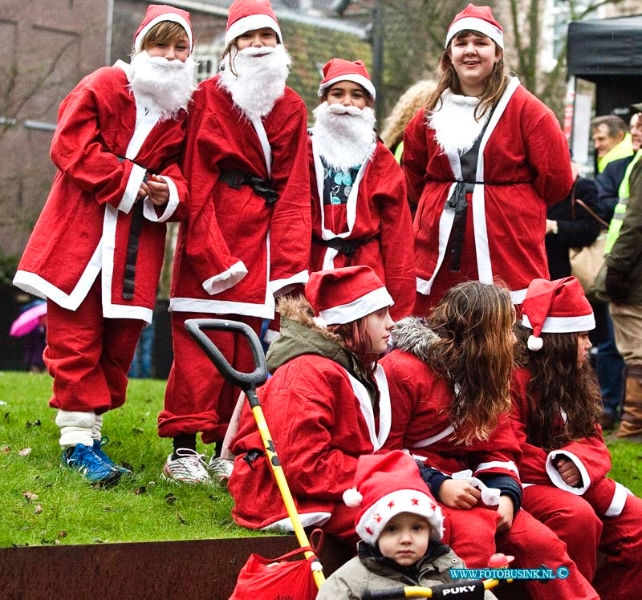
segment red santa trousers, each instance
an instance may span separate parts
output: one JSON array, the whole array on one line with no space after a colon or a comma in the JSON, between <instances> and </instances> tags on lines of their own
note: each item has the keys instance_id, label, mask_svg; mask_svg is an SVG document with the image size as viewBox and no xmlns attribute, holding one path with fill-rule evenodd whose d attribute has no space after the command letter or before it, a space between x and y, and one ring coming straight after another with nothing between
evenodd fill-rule
<instances>
[{"instance_id":1,"label":"red santa trousers","mask_svg":"<svg viewBox=\"0 0 642 600\"><path fill-rule=\"evenodd\" d=\"M598 547L602 531L602 523L592 506L583 498L552 486L540 485L528 485L524 490L522 505L524 509L555 532L567 545L568 554L574 561L580 571L588 581L592 581L595 574Z\"/></svg>"},{"instance_id":2,"label":"red santa trousers","mask_svg":"<svg viewBox=\"0 0 642 600\"><path fill-rule=\"evenodd\" d=\"M491 555L496 551L515 556L515 562L510 566L516 568L537 568L543 565L554 571L561 566L567 567L569 573L566 579L558 578L544 582L537 581L525 582L524 586L530 598L539 600L562 599L599 599L598 595L581 573L566 551L566 545L548 528L524 510L519 510L513 520L512 526L506 533L496 534L498 516L496 512L482 507L466 510L450 509L442 505L442 509L447 516L451 531L444 539L469 568L478 568L487 567Z\"/></svg>"},{"instance_id":3,"label":"red santa trousers","mask_svg":"<svg viewBox=\"0 0 642 600\"><path fill-rule=\"evenodd\" d=\"M639 577L642 564L642 499L632 495L628 495L622 513L616 517L602 517L603 527L599 548L605 555L605 560L603 565L599 567L593 582L602 600L634 600L641 597Z\"/></svg>"},{"instance_id":4,"label":"red santa trousers","mask_svg":"<svg viewBox=\"0 0 642 600\"><path fill-rule=\"evenodd\" d=\"M262 319L235 315L215 315L175 311L171 314L174 360L169 376L166 390L164 409L159 415L159 437L175 437L181 434L195 434L201 431L203 442L207 444L223 440L241 389L228 383L220 374L211 360L185 328L185 321L194 318L210 318L234 320L247 323L258 335ZM219 331L205 331L206 335L216 346L233 368L241 372L251 372L255 368L253 356L248 342L242 335ZM181 374L180 381L176 376L177 372Z\"/></svg>"},{"instance_id":5,"label":"red santa trousers","mask_svg":"<svg viewBox=\"0 0 642 600\"><path fill-rule=\"evenodd\" d=\"M137 319L109 319L103 317L100 279L98 278L77 310L71 311L60 307L51 300L47 300L47 346L44 353L44 361L53 379L53 396L49 403L51 407L66 411L93 412L100 414L122 406L126 400L127 376L144 322Z\"/></svg>"}]
</instances>

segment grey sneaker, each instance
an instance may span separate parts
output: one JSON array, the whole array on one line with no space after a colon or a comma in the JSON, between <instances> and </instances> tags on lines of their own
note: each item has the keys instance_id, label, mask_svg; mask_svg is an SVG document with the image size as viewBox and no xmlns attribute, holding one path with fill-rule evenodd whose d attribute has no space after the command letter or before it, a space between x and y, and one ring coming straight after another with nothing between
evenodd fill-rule
<instances>
[{"instance_id":1,"label":"grey sneaker","mask_svg":"<svg viewBox=\"0 0 642 600\"><path fill-rule=\"evenodd\" d=\"M234 465L234 461L232 460L219 457L213 457L210 461L208 467L208 471L217 479L219 483L226 483L229 479L232 473Z\"/></svg>"},{"instance_id":2,"label":"grey sneaker","mask_svg":"<svg viewBox=\"0 0 642 600\"><path fill-rule=\"evenodd\" d=\"M167 480L188 484L211 484L211 479L202 455L193 450L185 448L180 448L175 451L178 458L172 460L172 454L169 455L167 461L164 465L162 475Z\"/></svg>"}]
</instances>

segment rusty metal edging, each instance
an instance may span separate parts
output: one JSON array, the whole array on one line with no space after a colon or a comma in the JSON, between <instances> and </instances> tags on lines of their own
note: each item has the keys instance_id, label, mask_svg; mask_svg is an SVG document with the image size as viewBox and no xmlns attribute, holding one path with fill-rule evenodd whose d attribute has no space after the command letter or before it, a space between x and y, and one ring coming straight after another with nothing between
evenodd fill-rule
<instances>
[{"instance_id":1,"label":"rusty metal edging","mask_svg":"<svg viewBox=\"0 0 642 600\"><path fill-rule=\"evenodd\" d=\"M238 572L252 552L267 557L277 557L299 546L293 536L261 537L188 541L7 548L0 548L0 599L5 600L201 600L227 600L232 592ZM326 536L320 556L327 576L353 555L352 549Z\"/></svg>"}]
</instances>

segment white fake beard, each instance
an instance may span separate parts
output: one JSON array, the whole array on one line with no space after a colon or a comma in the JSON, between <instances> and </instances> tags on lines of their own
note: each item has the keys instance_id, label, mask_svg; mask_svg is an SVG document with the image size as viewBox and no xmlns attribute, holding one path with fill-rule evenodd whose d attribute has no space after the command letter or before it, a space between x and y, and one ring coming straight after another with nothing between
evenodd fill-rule
<instances>
[{"instance_id":1,"label":"white fake beard","mask_svg":"<svg viewBox=\"0 0 642 600\"><path fill-rule=\"evenodd\" d=\"M131 89L135 97L148 109L160 111L162 121L175 117L181 109L186 109L193 93L197 86L195 78L195 62L192 57L188 57L185 62L178 60L168 60L162 57L150 57L147 51L141 51L132 57L128 74Z\"/></svg>"},{"instance_id":2,"label":"white fake beard","mask_svg":"<svg viewBox=\"0 0 642 600\"><path fill-rule=\"evenodd\" d=\"M345 171L363 164L374 152L376 145L376 133L373 128L376 122L373 110L369 107L362 109L352 106L347 107L340 104L329 104L325 101L314 110L315 124L313 128L313 138L320 154L329 166Z\"/></svg>"},{"instance_id":3,"label":"white fake beard","mask_svg":"<svg viewBox=\"0 0 642 600\"><path fill-rule=\"evenodd\" d=\"M277 100L284 95L286 80L288 76L291 59L283 45L279 44L275 47L247 48L240 51L232 50L234 68L238 75L234 75L229 67L230 55L226 56L222 64L225 68L221 73L219 85L229 92L236 106L250 119L259 119L269 114Z\"/></svg>"},{"instance_id":4,"label":"white fake beard","mask_svg":"<svg viewBox=\"0 0 642 600\"><path fill-rule=\"evenodd\" d=\"M489 111L478 121L475 120L474 112L479 102L478 98L452 94L451 90L445 90L441 96L442 103L438 110L434 111L427 119L427 123L435 130L436 138L440 146L446 154L453 153L463 154L471 149L477 138L480 134L489 116Z\"/></svg>"}]
</instances>

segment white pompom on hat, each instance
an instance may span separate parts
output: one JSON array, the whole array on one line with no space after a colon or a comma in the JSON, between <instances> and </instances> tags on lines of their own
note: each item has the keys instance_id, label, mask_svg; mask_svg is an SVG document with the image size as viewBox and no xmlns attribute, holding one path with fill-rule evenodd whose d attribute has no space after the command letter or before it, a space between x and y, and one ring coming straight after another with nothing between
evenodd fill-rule
<instances>
[{"instance_id":1,"label":"white pompom on hat","mask_svg":"<svg viewBox=\"0 0 642 600\"><path fill-rule=\"evenodd\" d=\"M194 35L191 23L189 12L169 5L158 5L154 4L148 6L145 17L135 33L134 42L134 51L139 53L142 49L142 44L146 35L153 27L162 22L167 21L175 22L182 26L186 33L189 41L190 53L194 50Z\"/></svg>"},{"instance_id":2,"label":"white pompom on hat","mask_svg":"<svg viewBox=\"0 0 642 600\"><path fill-rule=\"evenodd\" d=\"M372 268L362 265L325 270L312 273L305 287L305 296L315 312L315 316L320 318L328 325L339 325L351 322L368 315L382 308L393 305L394 301L381 281Z\"/></svg>"},{"instance_id":3,"label":"white pompom on hat","mask_svg":"<svg viewBox=\"0 0 642 600\"><path fill-rule=\"evenodd\" d=\"M542 333L574 333L592 330L595 326L595 320L592 308L586 297L579 281L573 276L551 281L540 279L534 279L528 287L525 298L522 304L522 324L534 331L528 338L527 347L533 351L538 351L543 347Z\"/></svg>"},{"instance_id":4,"label":"white pompom on hat","mask_svg":"<svg viewBox=\"0 0 642 600\"><path fill-rule=\"evenodd\" d=\"M339 58L333 58L325 64L322 70L323 75L323 79L318 90L318 96L322 97L328 88L340 81L349 81L359 84L366 90L374 101L376 98L376 90L372 82L364 62L360 60L350 61Z\"/></svg>"},{"instance_id":5,"label":"white pompom on hat","mask_svg":"<svg viewBox=\"0 0 642 600\"><path fill-rule=\"evenodd\" d=\"M491 8L487 6L476 6L470 3L466 8L456 15L449 27L446 38L445 47L447 48L450 42L455 35L461 31L470 30L478 32L492 39L500 48L504 48L503 30L500 24L495 19Z\"/></svg>"},{"instance_id":6,"label":"white pompom on hat","mask_svg":"<svg viewBox=\"0 0 642 600\"><path fill-rule=\"evenodd\" d=\"M225 45L227 45L241 35L248 32L264 28L270 28L276 32L279 42L283 43L282 34L275 14L269 0L235 0L229 7L227 24L225 36Z\"/></svg>"},{"instance_id":7,"label":"white pompom on hat","mask_svg":"<svg viewBox=\"0 0 642 600\"><path fill-rule=\"evenodd\" d=\"M363 541L375 546L383 530L391 519L401 513L411 513L424 517L430 525L430 540L439 541L443 536L443 516L441 510L429 493L427 485L422 479L415 461L407 454L398 449L384 454L364 455L359 457L354 481L355 487L345 491L343 495L345 504L354 508L361 508L355 520L356 532Z\"/></svg>"}]
</instances>

